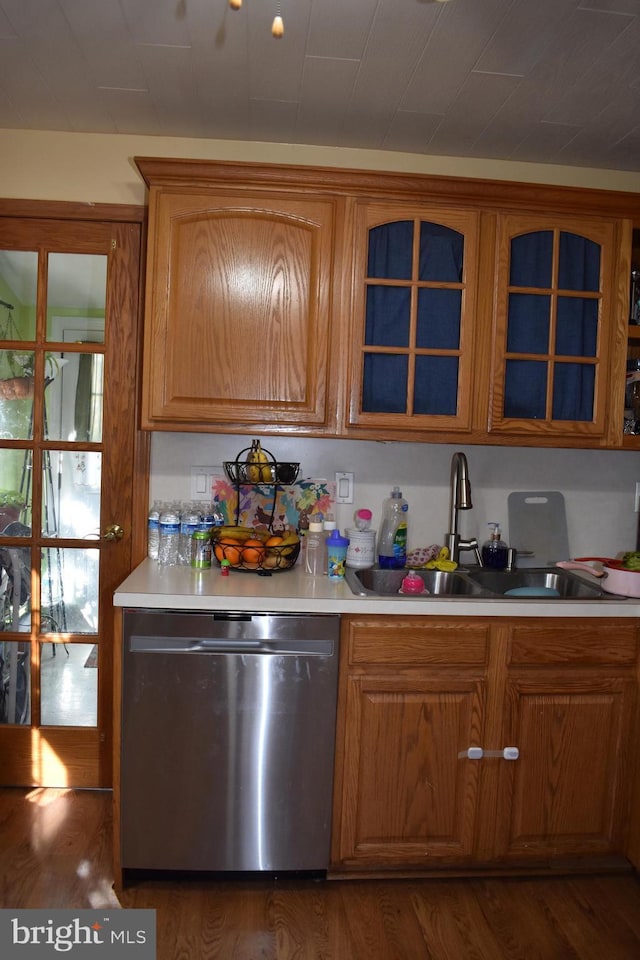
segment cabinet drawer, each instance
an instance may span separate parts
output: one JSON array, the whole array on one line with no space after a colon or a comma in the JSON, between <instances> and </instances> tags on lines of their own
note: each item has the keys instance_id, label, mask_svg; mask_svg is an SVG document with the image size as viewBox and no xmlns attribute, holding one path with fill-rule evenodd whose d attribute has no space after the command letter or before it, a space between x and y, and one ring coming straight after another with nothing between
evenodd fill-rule
<instances>
[{"instance_id":1,"label":"cabinet drawer","mask_svg":"<svg viewBox=\"0 0 640 960\"><path fill-rule=\"evenodd\" d=\"M395 664L460 666L465 665L483 665L487 662L490 626L476 621L444 622L417 617L377 617L368 619L360 618L348 621L346 626L349 649L349 663L354 664Z\"/></svg>"},{"instance_id":2,"label":"cabinet drawer","mask_svg":"<svg viewBox=\"0 0 640 960\"><path fill-rule=\"evenodd\" d=\"M619 620L597 622L580 620L569 623L543 624L535 623L516 625L511 628L508 645L507 661L510 665L553 664L632 666L635 662L638 654L638 635L636 626Z\"/></svg>"}]
</instances>

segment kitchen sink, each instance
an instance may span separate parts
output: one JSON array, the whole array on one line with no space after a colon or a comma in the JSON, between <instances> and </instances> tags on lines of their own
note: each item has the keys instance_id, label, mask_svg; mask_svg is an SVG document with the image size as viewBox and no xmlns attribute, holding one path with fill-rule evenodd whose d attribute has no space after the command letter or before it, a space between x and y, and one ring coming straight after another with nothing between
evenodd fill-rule
<instances>
[{"instance_id":1,"label":"kitchen sink","mask_svg":"<svg viewBox=\"0 0 640 960\"><path fill-rule=\"evenodd\" d=\"M371 568L359 570L346 568L346 580L353 593L364 596L404 597L399 593L402 582L408 571L404 569L387 569ZM427 593L406 595L410 600L430 596L482 596L486 593L481 586L457 571L419 570L415 571L423 580Z\"/></svg>"},{"instance_id":2,"label":"kitchen sink","mask_svg":"<svg viewBox=\"0 0 640 960\"><path fill-rule=\"evenodd\" d=\"M461 568L455 571L421 570L414 571L422 578L426 589L425 594L399 594L402 581L408 571L404 569L396 570L374 568L364 569L346 568L346 581L353 594L360 596L402 599L428 599L432 597L450 597L464 599L538 599L583 601L623 599L602 591L600 586L559 568L534 568L502 571L485 568Z\"/></svg>"},{"instance_id":3,"label":"kitchen sink","mask_svg":"<svg viewBox=\"0 0 640 960\"><path fill-rule=\"evenodd\" d=\"M483 568L467 571L466 575L475 583L492 594L508 598L538 597L548 599L559 599L582 600L610 598L611 594L604 594L599 584L590 582L558 568L538 568L520 569L509 571Z\"/></svg>"}]
</instances>

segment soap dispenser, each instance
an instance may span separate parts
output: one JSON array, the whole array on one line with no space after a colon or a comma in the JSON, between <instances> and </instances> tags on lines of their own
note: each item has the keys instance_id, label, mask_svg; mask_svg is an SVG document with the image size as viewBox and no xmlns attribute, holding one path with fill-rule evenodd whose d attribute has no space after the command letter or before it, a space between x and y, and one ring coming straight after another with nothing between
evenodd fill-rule
<instances>
[{"instance_id":1,"label":"soap dispenser","mask_svg":"<svg viewBox=\"0 0 640 960\"><path fill-rule=\"evenodd\" d=\"M508 546L501 538L500 524L496 522L489 522L488 524L490 531L489 539L483 544L481 552L483 565L488 568L501 570L506 569L508 561Z\"/></svg>"}]
</instances>

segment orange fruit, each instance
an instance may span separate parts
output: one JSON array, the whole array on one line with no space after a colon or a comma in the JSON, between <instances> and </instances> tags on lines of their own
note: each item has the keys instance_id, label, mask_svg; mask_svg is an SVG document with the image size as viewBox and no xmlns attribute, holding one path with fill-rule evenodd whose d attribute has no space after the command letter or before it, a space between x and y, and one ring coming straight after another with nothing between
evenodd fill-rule
<instances>
[{"instance_id":1,"label":"orange fruit","mask_svg":"<svg viewBox=\"0 0 640 960\"><path fill-rule=\"evenodd\" d=\"M265 546L268 547L276 546L282 543L283 539L282 537L275 535L270 537L270 538L266 540Z\"/></svg>"},{"instance_id":2,"label":"orange fruit","mask_svg":"<svg viewBox=\"0 0 640 960\"><path fill-rule=\"evenodd\" d=\"M249 538L242 544L242 563L248 566L260 563L264 555L264 545L262 541L256 538Z\"/></svg>"},{"instance_id":3,"label":"orange fruit","mask_svg":"<svg viewBox=\"0 0 640 960\"><path fill-rule=\"evenodd\" d=\"M241 562L242 548L235 540L221 538L214 543L214 552L216 559L220 562L226 558L232 566L236 566Z\"/></svg>"}]
</instances>

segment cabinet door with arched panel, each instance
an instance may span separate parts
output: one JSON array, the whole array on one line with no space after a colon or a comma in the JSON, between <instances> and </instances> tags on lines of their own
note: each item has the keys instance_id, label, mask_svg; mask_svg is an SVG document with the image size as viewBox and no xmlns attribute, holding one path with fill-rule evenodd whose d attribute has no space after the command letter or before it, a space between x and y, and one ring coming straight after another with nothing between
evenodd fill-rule
<instances>
[{"instance_id":1,"label":"cabinet door with arched panel","mask_svg":"<svg viewBox=\"0 0 640 960\"><path fill-rule=\"evenodd\" d=\"M353 273L354 327L351 349L348 427L371 428L393 431L465 433L472 429L472 375L479 216L472 211L399 204L363 203L357 207Z\"/></svg>"},{"instance_id":2,"label":"cabinet door with arched panel","mask_svg":"<svg viewBox=\"0 0 640 960\"><path fill-rule=\"evenodd\" d=\"M617 320L614 291L616 223L606 221L519 215L499 215L498 221L491 408L489 433L531 437L580 438L582 442L606 443L610 353L615 344Z\"/></svg>"}]
</instances>

